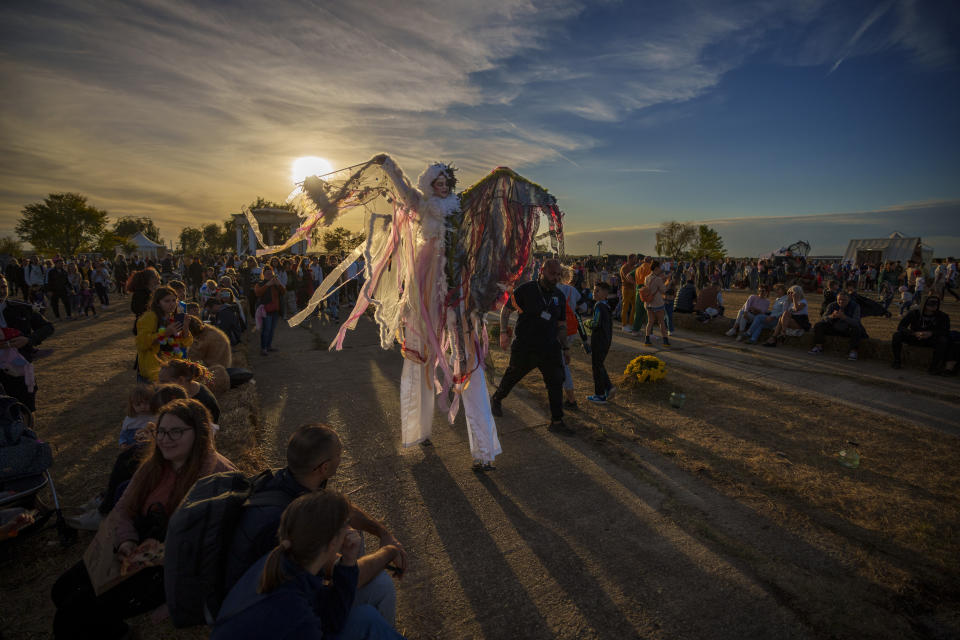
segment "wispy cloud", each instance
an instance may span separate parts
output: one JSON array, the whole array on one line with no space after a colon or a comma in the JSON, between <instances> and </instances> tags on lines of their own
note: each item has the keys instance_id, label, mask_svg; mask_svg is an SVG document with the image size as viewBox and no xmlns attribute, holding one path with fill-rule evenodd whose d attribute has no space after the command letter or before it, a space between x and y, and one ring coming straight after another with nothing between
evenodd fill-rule
<instances>
[{"instance_id":1,"label":"wispy cloud","mask_svg":"<svg viewBox=\"0 0 960 640\"><path fill-rule=\"evenodd\" d=\"M572 0L492 0L484 2L362 0L322 3L294 0L199 3L184 0L90 1L79 3L12 2L0 4L0 81L6 90L0 125L0 172L6 187L0 195L0 233L12 227L22 205L58 190L80 190L115 215L153 215L168 236L183 224L218 220L259 195L279 199L289 192L289 163L299 155L320 155L343 167L381 151L391 152L414 175L430 159L455 160L468 183L498 164L520 169L552 162L584 168L587 153L604 147L604 135L625 123L654 128L717 87L725 75L788 28L808 34L810 50L828 51L835 64L865 50L865 39L895 15L895 29L882 32L897 46L927 51L929 61L952 46L921 5L903 0L853 27L849 22L823 19L831 5L824 0L720 2L695 0L663 5ZM604 11L610 14L598 37L580 38L584 23ZM663 174L655 159L627 162L620 172Z\"/></svg>"},{"instance_id":2,"label":"wispy cloud","mask_svg":"<svg viewBox=\"0 0 960 640\"><path fill-rule=\"evenodd\" d=\"M849 39L839 57L829 70L827 75L833 73L840 65L854 50L858 42L863 35L873 24L890 10L894 4L894 0L888 0L874 8Z\"/></svg>"}]
</instances>

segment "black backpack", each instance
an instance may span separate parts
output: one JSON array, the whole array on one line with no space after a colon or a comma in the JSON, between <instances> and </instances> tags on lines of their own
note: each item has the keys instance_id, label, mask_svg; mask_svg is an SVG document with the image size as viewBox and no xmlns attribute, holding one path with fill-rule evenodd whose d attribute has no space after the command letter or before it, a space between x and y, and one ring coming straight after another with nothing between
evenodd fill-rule
<instances>
[{"instance_id":1,"label":"black backpack","mask_svg":"<svg viewBox=\"0 0 960 640\"><path fill-rule=\"evenodd\" d=\"M41 474L53 465L52 451L49 443L40 440L35 432L30 428L33 423L32 414L26 406L10 396L0 396L0 483L15 480Z\"/></svg>"},{"instance_id":2,"label":"black backpack","mask_svg":"<svg viewBox=\"0 0 960 640\"><path fill-rule=\"evenodd\" d=\"M164 575L165 590L170 617L176 628L205 624L213 624L226 595L224 582L227 556L232 537L246 505L269 506L286 506L291 497L279 490L257 491L274 476L272 471L268 470L250 478L241 472L225 472L199 478L170 519L165 540Z\"/></svg>"}]
</instances>

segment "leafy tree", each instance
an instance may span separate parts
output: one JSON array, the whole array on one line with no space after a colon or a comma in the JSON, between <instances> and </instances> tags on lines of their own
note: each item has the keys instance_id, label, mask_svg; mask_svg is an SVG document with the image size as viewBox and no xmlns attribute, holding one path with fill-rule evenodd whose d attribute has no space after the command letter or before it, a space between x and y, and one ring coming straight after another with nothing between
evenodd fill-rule
<instances>
[{"instance_id":1,"label":"leafy tree","mask_svg":"<svg viewBox=\"0 0 960 640\"><path fill-rule=\"evenodd\" d=\"M321 243L327 253L348 253L365 241L365 234L361 233L356 234L342 227L338 227L325 232L321 239Z\"/></svg>"},{"instance_id":2,"label":"leafy tree","mask_svg":"<svg viewBox=\"0 0 960 640\"><path fill-rule=\"evenodd\" d=\"M298 211L293 203L278 203L267 200L261 197L257 197L254 201L245 207L244 210L251 210L265 208L271 208L284 210L294 212Z\"/></svg>"},{"instance_id":3,"label":"leafy tree","mask_svg":"<svg viewBox=\"0 0 960 640\"><path fill-rule=\"evenodd\" d=\"M141 231L146 237L158 243L163 244L159 231L152 219L145 217L124 216L118 219L113 226L113 234L124 238L128 238Z\"/></svg>"},{"instance_id":4,"label":"leafy tree","mask_svg":"<svg viewBox=\"0 0 960 640\"><path fill-rule=\"evenodd\" d=\"M216 223L209 223L202 226L203 244L206 250L216 252L220 251L223 243L222 231L220 225Z\"/></svg>"},{"instance_id":5,"label":"leafy tree","mask_svg":"<svg viewBox=\"0 0 960 640\"><path fill-rule=\"evenodd\" d=\"M179 243L182 252L186 254L195 254L199 252L203 244L204 239L203 230L193 227L184 227L181 231L179 237Z\"/></svg>"},{"instance_id":6,"label":"leafy tree","mask_svg":"<svg viewBox=\"0 0 960 640\"><path fill-rule=\"evenodd\" d=\"M8 235L0 239L0 255L9 255L18 258L22 257L22 247L21 242Z\"/></svg>"},{"instance_id":7,"label":"leafy tree","mask_svg":"<svg viewBox=\"0 0 960 640\"><path fill-rule=\"evenodd\" d=\"M51 253L58 252L68 255L73 255L96 247L105 231L107 223L107 211L88 205L86 197L76 193L52 193L42 202L27 205L22 211L22 216L16 227L16 232L20 239L30 243L39 253Z\"/></svg>"},{"instance_id":8,"label":"leafy tree","mask_svg":"<svg viewBox=\"0 0 960 640\"><path fill-rule=\"evenodd\" d=\"M661 229L656 234L655 252L660 256L675 258L683 256L688 247L692 244L697 236L697 230L693 225L674 221L662 223Z\"/></svg>"},{"instance_id":9,"label":"leafy tree","mask_svg":"<svg viewBox=\"0 0 960 640\"><path fill-rule=\"evenodd\" d=\"M103 234L94 250L104 255L115 255L117 247L121 248L126 254L136 250L136 245L128 241L129 236L119 234L112 231L106 230Z\"/></svg>"},{"instance_id":10,"label":"leafy tree","mask_svg":"<svg viewBox=\"0 0 960 640\"><path fill-rule=\"evenodd\" d=\"M706 225L700 225L697 232L697 236L689 252L691 259L697 259L704 258L712 260L718 260L725 257L726 251L723 246L723 242L718 232L714 230Z\"/></svg>"}]
</instances>

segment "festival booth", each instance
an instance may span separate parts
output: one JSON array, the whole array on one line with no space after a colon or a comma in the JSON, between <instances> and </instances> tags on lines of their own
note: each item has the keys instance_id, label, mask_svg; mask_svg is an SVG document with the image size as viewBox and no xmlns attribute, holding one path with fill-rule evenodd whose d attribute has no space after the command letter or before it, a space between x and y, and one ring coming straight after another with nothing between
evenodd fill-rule
<instances>
[{"instance_id":1,"label":"festival booth","mask_svg":"<svg viewBox=\"0 0 960 640\"><path fill-rule=\"evenodd\" d=\"M147 237L142 232L138 232L128 239L128 243L135 247L130 253L136 254L146 259L149 258L156 260L162 257L165 252L165 248L162 244L155 242Z\"/></svg>"},{"instance_id":2,"label":"festival booth","mask_svg":"<svg viewBox=\"0 0 960 640\"><path fill-rule=\"evenodd\" d=\"M843 262L851 262L855 264L870 264L879 265L886 262L901 262L904 266L909 262L922 262L925 266L929 264L933 256L933 249L922 244L921 237L904 237L900 232L894 232L888 238L866 239L854 239L850 241L843 257Z\"/></svg>"}]
</instances>

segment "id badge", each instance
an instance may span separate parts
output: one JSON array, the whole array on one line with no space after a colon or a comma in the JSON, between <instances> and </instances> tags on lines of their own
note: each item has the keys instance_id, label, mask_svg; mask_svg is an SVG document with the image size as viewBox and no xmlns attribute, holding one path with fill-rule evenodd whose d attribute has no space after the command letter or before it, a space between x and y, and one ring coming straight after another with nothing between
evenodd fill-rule
<instances>
[{"instance_id":1,"label":"id badge","mask_svg":"<svg viewBox=\"0 0 960 640\"><path fill-rule=\"evenodd\" d=\"M540 315L541 318L549 322L552 318L551 314L547 311L543 311Z\"/></svg>"}]
</instances>

